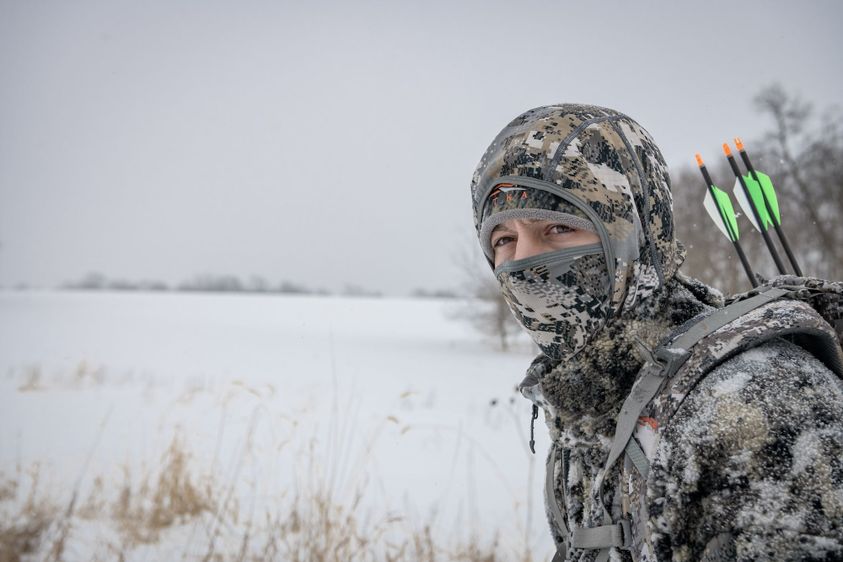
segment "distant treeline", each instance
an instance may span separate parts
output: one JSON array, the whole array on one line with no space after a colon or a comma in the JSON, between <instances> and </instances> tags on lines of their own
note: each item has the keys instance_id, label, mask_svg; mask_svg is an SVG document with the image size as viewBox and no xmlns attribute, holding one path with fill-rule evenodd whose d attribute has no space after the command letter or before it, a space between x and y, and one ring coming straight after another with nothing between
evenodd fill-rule
<instances>
[{"instance_id":1,"label":"distant treeline","mask_svg":"<svg viewBox=\"0 0 843 562\"><path fill-rule=\"evenodd\" d=\"M199 275L189 280L172 285L158 280L139 280L111 279L102 273L90 272L80 279L62 284L60 288L78 290L147 291L217 292L222 293L273 293L319 295L330 295L329 291L323 288L314 288L287 281L272 283L259 276L253 276L245 280L235 275L219 275L209 274ZM381 296L376 291L367 291L359 287L349 287L342 294L349 293L361 296Z\"/></svg>"},{"instance_id":2,"label":"distant treeline","mask_svg":"<svg viewBox=\"0 0 843 562\"><path fill-rule=\"evenodd\" d=\"M329 295L336 294L345 296L368 297L382 297L382 292L348 283L341 291L333 292L323 288L315 288L288 281L273 283L259 276L252 276L245 280L235 275L215 275L211 274L199 275L190 280L171 285L158 280L137 280L111 279L102 273L90 272L78 280L63 283L60 288L73 290L150 291L164 292L169 291L192 292L290 294L307 295ZM411 292L411 296L419 298L456 298L458 294L449 290L438 290L416 289Z\"/></svg>"}]
</instances>

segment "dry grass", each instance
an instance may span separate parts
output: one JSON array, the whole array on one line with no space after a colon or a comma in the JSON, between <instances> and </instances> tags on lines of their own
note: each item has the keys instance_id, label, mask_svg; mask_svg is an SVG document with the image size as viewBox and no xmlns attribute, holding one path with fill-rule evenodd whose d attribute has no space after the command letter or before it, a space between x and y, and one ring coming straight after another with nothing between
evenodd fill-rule
<instances>
[{"instance_id":1,"label":"dry grass","mask_svg":"<svg viewBox=\"0 0 843 562\"><path fill-rule=\"evenodd\" d=\"M40 365L32 365L24 368L18 373L11 372L11 376L17 376L21 381L17 388L17 392L41 392L55 387L64 389L81 390L103 386L106 382L106 369L103 365L95 366L83 360L78 363L69 373L55 374L49 377L49 387L47 383L47 378Z\"/></svg>"},{"instance_id":2,"label":"dry grass","mask_svg":"<svg viewBox=\"0 0 843 562\"><path fill-rule=\"evenodd\" d=\"M77 508L75 496L64 510L39 491L40 472L37 466L31 470L26 498L19 498L22 487L16 479L0 478L0 505L17 507L13 514L6 508L0 528L0 562L22 562L30 559L65 560L75 538L74 531L85 524L110 527L114 534L102 537L90 557L104 560L128 560L137 547L154 547L183 540L192 524L205 529L206 539L183 545L185 560L254 562L277 560L287 562L395 562L407 560L418 562L501 562L505 560L532 562L529 554L500 553L497 539L485 544L476 538L458 544L446 544L435 536L429 524L416 529L401 515L389 514L378 517L361 516L362 489L358 489L350 503L336 502L324 486L317 482L313 490L298 492L257 516L244 514L230 484L226 486L210 474L196 476L191 461L192 457L181 437L175 436L161 457L160 469L135 480L124 466L122 480L110 488L102 475L94 478L85 498Z\"/></svg>"},{"instance_id":3,"label":"dry grass","mask_svg":"<svg viewBox=\"0 0 843 562\"><path fill-rule=\"evenodd\" d=\"M292 562L344 562L350 560L365 562L385 561L390 562L409 560L420 562L496 562L509 559L496 554L497 542L484 546L476 539L466 544L444 545L433 536L430 525L415 530L400 516L384 516L373 523L363 524L356 515L361 497L357 495L353 503L346 506L332 502L323 492L313 496L295 498L287 515L269 525L272 531L263 546L261 554L249 560L282 560Z\"/></svg>"},{"instance_id":4,"label":"dry grass","mask_svg":"<svg viewBox=\"0 0 843 562\"><path fill-rule=\"evenodd\" d=\"M187 523L206 512L212 512L216 487L211 476L196 480L189 470L190 455L185 447L182 438L176 435L163 455L161 469L153 479L148 473L138 485L134 485L129 468L124 466L124 479L118 496L111 506L110 514L123 538L124 544L132 546L157 542L163 530ZM90 496L86 505L104 506L101 496L95 485L95 492Z\"/></svg>"},{"instance_id":5,"label":"dry grass","mask_svg":"<svg viewBox=\"0 0 843 562\"><path fill-rule=\"evenodd\" d=\"M92 386L99 386L103 385L106 379L105 366L91 366L88 362L83 360L78 363L71 376L71 385L77 389Z\"/></svg>"},{"instance_id":6,"label":"dry grass","mask_svg":"<svg viewBox=\"0 0 843 562\"><path fill-rule=\"evenodd\" d=\"M241 450L225 463L197 461L183 435L176 433L151 468L115 467L115 475L87 474L84 468L67 501L59 501L41 488L41 470L36 464L27 472L17 471L15 478L0 477L0 562L87 560L177 559L190 561L379 562L532 562L533 558L525 544L516 550L501 545L496 534L483 541L478 536L442 538L433 519L420 522L381 506L372 506L367 490L366 455L370 454L380 428L361 448L363 457L356 459L345 445L359 429L353 424L339 424L350 415L335 404L331 433L324 452L311 440L308 449L294 456L304 472L292 489L272 497L262 496L242 478L243 467L262 454L253 445L258 409L241 441ZM61 380L62 388L94 387L104 384L103 370L80 362L69 383ZM18 390L24 392L44 389L42 371L35 366L27 372ZM276 389L254 389L237 381L232 390L260 398ZM383 426L401 425L398 419L388 415ZM89 455L89 461L99 441L98 436ZM509 539L517 534L514 529L506 534Z\"/></svg>"},{"instance_id":7,"label":"dry grass","mask_svg":"<svg viewBox=\"0 0 843 562\"><path fill-rule=\"evenodd\" d=\"M15 478L0 477L0 529L0 562L19 562L39 551L42 546L44 537L55 522L59 513L57 505L41 494L39 489L40 475L40 465L34 465L28 474L30 480L28 493L23 501L19 503L21 490L20 475Z\"/></svg>"},{"instance_id":8,"label":"dry grass","mask_svg":"<svg viewBox=\"0 0 843 562\"><path fill-rule=\"evenodd\" d=\"M17 390L20 392L31 392L44 390L45 388L42 382L42 372L39 366L33 366L25 370L23 374L23 380Z\"/></svg>"}]
</instances>

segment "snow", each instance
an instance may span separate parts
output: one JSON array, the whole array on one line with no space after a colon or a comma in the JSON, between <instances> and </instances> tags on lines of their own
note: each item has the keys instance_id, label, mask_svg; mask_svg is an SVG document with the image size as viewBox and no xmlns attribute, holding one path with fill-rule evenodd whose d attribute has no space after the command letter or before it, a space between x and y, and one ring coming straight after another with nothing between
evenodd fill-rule
<instances>
[{"instance_id":1,"label":"snow","mask_svg":"<svg viewBox=\"0 0 843 562\"><path fill-rule=\"evenodd\" d=\"M751 348L742 352L742 359L749 362L758 363L764 365L769 365L769 363L776 355L776 350L768 346L760 346Z\"/></svg>"},{"instance_id":2,"label":"snow","mask_svg":"<svg viewBox=\"0 0 843 562\"><path fill-rule=\"evenodd\" d=\"M449 301L264 295L0 291L0 474L8 475L39 463L43 480L60 501L68 501L75 488L89 489L95 476L118 480L125 469L135 475L157 465L175 435L186 441L193 465L224 478L245 505L274 499L326 482L339 502L351 503L357 490L363 490L366 514L398 513L421 524L432 521L434 530L450 540L472 533L489 542L500 529L502 545L516 544L526 534L535 555L553 551L540 498L548 436L537 427L537 456L528 453L530 404L513 391L533 356L528 345L515 352L501 353L466 323L452 318L457 305ZM87 559L83 540L70 559ZM148 555L143 547L135 553L141 560Z\"/></svg>"},{"instance_id":3,"label":"snow","mask_svg":"<svg viewBox=\"0 0 843 562\"><path fill-rule=\"evenodd\" d=\"M744 371L734 373L731 377L720 380L712 387L712 392L713 396L717 397L725 395L734 394L739 392L745 388L752 378L751 374Z\"/></svg>"},{"instance_id":4,"label":"snow","mask_svg":"<svg viewBox=\"0 0 843 562\"><path fill-rule=\"evenodd\" d=\"M804 430L798 437L792 449L793 461L792 473L797 474L801 474L812 465L814 459L818 458L822 449L821 442L821 432L816 430Z\"/></svg>"}]
</instances>

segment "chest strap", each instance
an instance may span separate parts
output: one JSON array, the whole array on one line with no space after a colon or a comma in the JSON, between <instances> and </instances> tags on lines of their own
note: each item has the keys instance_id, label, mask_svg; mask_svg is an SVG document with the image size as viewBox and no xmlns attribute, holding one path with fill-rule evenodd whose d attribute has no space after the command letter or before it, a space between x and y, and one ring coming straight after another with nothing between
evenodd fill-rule
<instances>
[{"instance_id":1,"label":"chest strap","mask_svg":"<svg viewBox=\"0 0 843 562\"><path fill-rule=\"evenodd\" d=\"M733 303L706 316L673 341L658 347L654 354L655 362L648 362L642 369L642 374L635 383L623 404L617 421L615 434L606 463L595 483L595 489L600 490L610 470L621 455L626 453L642 477L646 478L649 472L649 462L639 444L632 437L640 414L658 392L666 380L674 375L690 356L690 350L698 341L754 309L780 298L792 291L778 288L771 288L753 297ZM554 493L554 475L557 447L553 444L548 458L545 497L551 515L560 531L568 532L568 539L558 549L553 562L565 561L569 548L594 549L600 551L594 562L605 562L609 557L609 548L629 549L632 545L631 523L625 519L618 523L613 523L607 508L603 506L603 525L593 527L568 529L567 519L556 501ZM563 458L563 492L566 484L565 465Z\"/></svg>"},{"instance_id":2,"label":"chest strap","mask_svg":"<svg viewBox=\"0 0 843 562\"><path fill-rule=\"evenodd\" d=\"M628 549L632 544L631 530L629 521L624 519L619 524L606 525L584 528L574 528L571 534L571 544L573 548L590 549L606 549L613 547L624 549Z\"/></svg>"}]
</instances>

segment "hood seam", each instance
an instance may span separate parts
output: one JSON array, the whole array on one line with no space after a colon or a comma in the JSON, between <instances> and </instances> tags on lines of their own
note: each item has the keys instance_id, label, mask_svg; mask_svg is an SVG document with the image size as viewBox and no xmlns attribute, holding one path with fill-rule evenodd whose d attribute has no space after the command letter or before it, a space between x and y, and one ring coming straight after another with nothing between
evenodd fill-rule
<instances>
[{"instance_id":1,"label":"hood seam","mask_svg":"<svg viewBox=\"0 0 843 562\"><path fill-rule=\"evenodd\" d=\"M631 144L621 128L616 123L612 123L614 129L621 138L635 166L638 177L641 190L645 216L642 217L640 212L635 205L644 233L653 266L656 270L660 283L664 286L665 280L662 265L657 255L655 244L650 231L649 218L650 213L648 188L641 163ZM634 195L631 191L633 205L635 204Z\"/></svg>"},{"instance_id":2,"label":"hood seam","mask_svg":"<svg viewBox=\"0 0 843 562\"><path fill-rule=\"evenodd\" d=\"M603 116L595 117L585 121L576 127L559 145L550 162L545 169L544 174L545 179L550 182L555 183L555 177L554 179L555 170L564 152L567 148L571 141L578 137L580 133L588 127L594 124L606 121L616 121L623 116L617 115L611 115L607 116Z\"/></svg>"}]
</instances>

